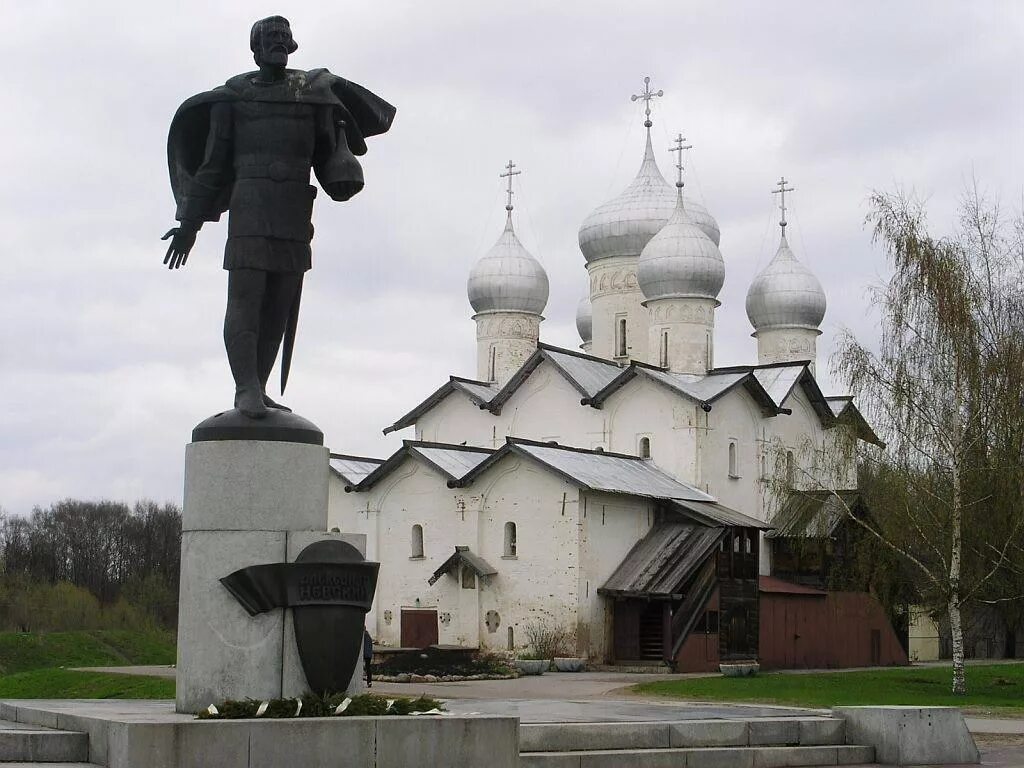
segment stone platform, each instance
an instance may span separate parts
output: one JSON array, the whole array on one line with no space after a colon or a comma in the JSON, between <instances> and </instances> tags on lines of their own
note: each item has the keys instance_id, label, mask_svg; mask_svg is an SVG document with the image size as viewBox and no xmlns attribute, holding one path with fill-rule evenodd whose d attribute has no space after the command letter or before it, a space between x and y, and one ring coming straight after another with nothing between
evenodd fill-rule
<instances>
[{"instance_id":1,"label":"stone platform","mask_svg":"<svg viewBox=\"0 0 1024 768\"><path fill-rule=\"evenodd\" d=\"M67 752L51 756L106 768L285 768L296 766L342 765L353 768L406 768L410 766L444 766L448 768L516 768L518 764L518 720L510 717L472 716L414 716L205 721L175 712L171 701L27 700L0 704L0 717L25 733L49 735L45 743L62 746L51 739L56 735ZM27 751L10 755L14 760L35 755ZM31 748L28 738L24 738L25 751ZM0 747L0 764L7 758Z\"/></svg>"}]
</instances>

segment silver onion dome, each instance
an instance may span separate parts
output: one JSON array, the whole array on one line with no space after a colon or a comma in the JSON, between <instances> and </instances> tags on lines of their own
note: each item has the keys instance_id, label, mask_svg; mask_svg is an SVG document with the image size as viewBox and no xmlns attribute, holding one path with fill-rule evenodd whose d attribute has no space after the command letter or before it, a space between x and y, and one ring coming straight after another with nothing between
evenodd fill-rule
<instances>
[{"instance_id":1,"label":"silver onion dome","mask_svg":"<svg viewBox=\"0 0 1024 768\"><path fill-rule=\"evenodd\" d=\"M467 288L469 300L475 312L515 311L539 314L543 312L549 297L549 283L547 274L542 266L524 247L515 234L509 212L504 230L496 243L477 263L470 272Z\"/></svg>"},{"instance_id":2,"label":"silver onion dome","mask_svg":"<svg viewBox=\"0 0 1024 768\"><path fill-rule=\"evenodd\" d=\"M783 229L780 245L774 258L755 278L748 291L746 299L746 312L751 323L756 331L780 328L801 328L817 330L823 320L826 309L826 296L821 284L811 271L796 259L788 243Z\"/></svg>"},{"instance_id":3,"label":"silver onion dome","mask_svg":"<svg viewBox=\"0 0 1024 768\"><path fill-rule=\"evenodd\" d=\"M718 246L691 218L680 190L673 213L663 228L651 238L640 254L637 270L637 281L647 301L666 298L694 297L716 299L725 280L725 264Z\"/></svg>"},{"instance_id":4,"label":"silver onion dome","mask_svg":"<svg viewBox=\"0 0 1024 768\"><path fill-rule=\"evenodd\" d=\"M657 165L648 131L644 157L637 176L619 196L595 209L584 221L578 232L579 245L588 263L613 256L637 256L648 242L666 223L673 212L676 202L676 191L666 182ZM695 201L687 198L683 201L692 220L717 246L720 239L719 227L706 208Z\"/></svg>"},{"instance_id":5,"label":"silver onion dome","mask_svg":"<svg viewBox=\"0 0 1024 768\"><path fill-rule=\"evenodd\" d=\"M576 327L583 343L590 343L592 340L592 312L593 310L589 293L584 295L578 303L576 315Z\"/></svg>"}]
</instances>

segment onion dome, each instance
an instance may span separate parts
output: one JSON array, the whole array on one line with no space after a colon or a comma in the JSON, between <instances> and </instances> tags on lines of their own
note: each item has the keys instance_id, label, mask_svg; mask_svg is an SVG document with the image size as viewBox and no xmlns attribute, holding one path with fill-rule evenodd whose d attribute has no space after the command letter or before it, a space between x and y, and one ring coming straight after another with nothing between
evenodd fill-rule
<instances>
[{"instance_id":1,"label":"onion dome","mask_svg":"<svg viewBox=\"0 0 1024 768\"><path fill-rule=\"evenodd\" d=\"M644 158L639 171L633 181L619 196L595 209L584 221L579 230L579 245L588 263L613 256L637 256L652 237L664 227L676 205L676 193L663 177L656 163L648 129ZM692 221L717 245L720 239L720 230L714 219L701 204L686 198L685 206Z\"/></svg>"},{"instance_id":2,"label":"onion dome","mask_svg":"<svg viewBox=\"0 0 1024 768\"><path fill-rule=\"evenodd\" d=\"M751 323L756 331L780 328L800 328L818 330L826 312L826 296L821 284L811 271L796 259L788 243L783 229L780 245L772 261L755 278L748 291L746 299L746 312Z\"/></svg>"},{"instance_id":3,"label":"onion dome","mask_svg":"<svg viewBox=\"0 0 1024 768\"><path fill-rule=\"evenodd\" d=\"M664 227L652 237L643 249L638 260L637 279L640 288L647 300L690 297L716 299L725 280L725 267L722 255L716 243L691 218L682 194L680 181L674 210Z\"/></svg>"},{"instance_id":4,"label":"onion dome","mask_svg":"<svg viewBox=\"0 0 1024 768\"><path fill-rule=\"evenodd\" d=\"M592 342L592 304L588 293L582 297L577 306L576 319L576 327L583 343L586 344Z\"/></svg>"},{"instance_id":5,"label":"onion dome","mask_svg":"<svg viewBox=\"0 0 1024 768\"><path fill-rule=\"evenodd\" d=\"M475 313L506 311L526 312L540 315L543 311L549 298L549 283L547 274L541 265L524 247L515 234L509 210L505 228L495 245L478 261L471 271L468 281L468 296Z\"/></svg>"}]
</instances>

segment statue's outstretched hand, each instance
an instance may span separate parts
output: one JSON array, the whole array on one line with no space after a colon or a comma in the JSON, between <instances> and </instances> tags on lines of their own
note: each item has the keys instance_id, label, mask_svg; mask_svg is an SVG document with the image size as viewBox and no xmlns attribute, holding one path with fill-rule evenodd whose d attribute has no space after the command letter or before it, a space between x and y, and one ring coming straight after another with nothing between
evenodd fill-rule
<instances>
[{"instance_id":1,"label":"statue's outstretched hand","mask_svg":"<svg viewBox=\"0 0 1024 768\"><path fill-rule=\"evenodd\" d=\"M190 251L196 240L196 229L183 225L169 230L160 240L171 239L163 262L170 269L176 269L185 265Z\"/></svg>"}]
</instances>

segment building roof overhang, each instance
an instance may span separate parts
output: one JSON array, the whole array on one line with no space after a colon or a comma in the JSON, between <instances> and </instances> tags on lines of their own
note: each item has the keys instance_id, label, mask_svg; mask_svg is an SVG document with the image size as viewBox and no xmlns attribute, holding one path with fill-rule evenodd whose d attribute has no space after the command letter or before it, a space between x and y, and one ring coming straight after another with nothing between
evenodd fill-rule
<instances>
[{"instance_id":1,"label":"building roof overhang","mask_svg":"<svg viewBox=\"0 0 1024 768\"><path fill-rule=\"evenodd\" d=\"M479 577L489 577L497 574L497 570L482 558L474 553L466 546L456 546L455 551L432 575L428 580L428 584L432 586L444 575L453 571L462 566L467 567Z\"/></svg>"}]
</instances>

